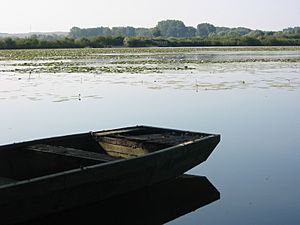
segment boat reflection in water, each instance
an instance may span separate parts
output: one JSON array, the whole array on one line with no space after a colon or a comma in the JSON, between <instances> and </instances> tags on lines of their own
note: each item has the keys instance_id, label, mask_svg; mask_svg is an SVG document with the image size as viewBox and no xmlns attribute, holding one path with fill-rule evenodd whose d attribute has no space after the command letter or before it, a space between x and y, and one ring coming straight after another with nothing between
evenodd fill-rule
<instances>
[{"instance_id":1,"label":"boat reflection in water","mask_svg":"<svg viewBox=\"0 0 300 225\"><path fill-rule=\"evenodd\" d=\"M219 199L220 195L219 191L212 185L206 177L191 175L182 175L176 179L122 195L118 196L99 202L54 214L26 223L26 225L34 225L41 224L45 225L50 224L52 225L57 224L88 225L109 224L161 224L171 221L179 217L211 203Z\"/></svg>"}]
</instances>

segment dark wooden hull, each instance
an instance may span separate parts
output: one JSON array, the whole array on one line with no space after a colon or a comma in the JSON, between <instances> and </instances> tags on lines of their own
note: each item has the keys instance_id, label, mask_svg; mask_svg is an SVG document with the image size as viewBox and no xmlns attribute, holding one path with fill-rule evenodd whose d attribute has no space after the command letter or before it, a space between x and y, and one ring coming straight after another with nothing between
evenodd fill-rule
<instances>
[{"instance_id":1,"label":"dark wooden hull","mask_svg":"<svg viewBox=\"0 0 300 225\"><path fill-rule=\"evenodd\" d=\"M0 186L0 213L5 216L1 216L1 224L9 224L28 220L43 215L79 206L85 204L102 200L124 193L132 191L164 181L178 176L206 160L221 139L219 135L204 134L206 135L198 139L158 150L137 157L121 158L111 161L97 163L41 176L10 183ZM76 135L41 140L19 144L18 148L23 148L28 145L66 140L68 138L73 140ZM9 149L14 149L14 145L0 147L0 152ZM88 145L92 149L90 142Z\"/></svg>"}]
</instances>

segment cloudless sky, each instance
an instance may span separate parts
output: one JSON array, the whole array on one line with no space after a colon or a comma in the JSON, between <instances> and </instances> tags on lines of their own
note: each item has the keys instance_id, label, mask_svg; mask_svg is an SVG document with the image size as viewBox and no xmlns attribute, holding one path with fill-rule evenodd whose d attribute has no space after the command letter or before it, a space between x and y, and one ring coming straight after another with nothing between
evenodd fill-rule
<instances>
[{"instance_id":1,"label":"cloudless sky","mask_svg":"<svg viewBox=\"0 0 300 225\"><path fill-rule=\"evenodd\" d=\"M97 0L83 0L79 1L73 0L1 0L0 9L0 33L11 33L47 31L68 31L73 26L77 26L82 28L102 26L107 26L111 27L116 26L153 27L161 20L170 19L175 19L182 20L186 26L192 26L196 27L199 23L207 22L219 26L237 27L242 26L253 29L270 30L281 30L288 27L300 26L300 0L204 0Z\"/></svg>"}]
</instances>

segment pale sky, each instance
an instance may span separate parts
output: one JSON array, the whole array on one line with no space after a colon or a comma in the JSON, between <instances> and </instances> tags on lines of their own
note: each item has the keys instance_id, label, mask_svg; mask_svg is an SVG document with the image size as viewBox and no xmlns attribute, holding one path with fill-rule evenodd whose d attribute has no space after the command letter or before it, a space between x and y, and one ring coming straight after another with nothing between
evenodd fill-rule
<instances>
[{"instance_id":1,"label":"pale sky","mask_svg":"<svg viewBox=\"0 0 300 225\"><path fill-rule=\"evenodd\" d=\"M111 27L116 26L153 27L161 20L170 19L175 19L183 21L186 26L192 26L196 27L199 23L207 22L219 26L235 27L242 26L253 29L270 30L281 30L288 27L300 26L300 0L208 0L206 1L198 0L93 0L75 1L77 0L1 0L0 7L0 33L13 33L47 31L69 31L70 27L77 26L82 28L102 26L107 26Z\"/></svg>"}]
</instances>

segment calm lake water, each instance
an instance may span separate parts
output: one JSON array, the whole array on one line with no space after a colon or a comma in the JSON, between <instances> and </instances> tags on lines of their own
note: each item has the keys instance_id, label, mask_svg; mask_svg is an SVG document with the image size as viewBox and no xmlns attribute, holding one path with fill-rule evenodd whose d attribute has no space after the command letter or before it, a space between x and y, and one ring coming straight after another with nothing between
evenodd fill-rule
<instances>
[{"instance_id":1,"label":"calm lake water","mask_svg":"<svg viewBox=\"0 0 300 225\"><path fill-rule=\"evenodd\" d=\"M218 189L221 195L220 199L172 221L168 224L247 224L251 225L282 224L296 225L300 224L300 106L300 51L234 51L212 51L193 52L192 57L198 59L214 56L222 59L268 58L268 62L256 61L235 61L230 63L212 62L187 64L193 69L181 70L169 69L159 73L152 71L148 73L66 73L62 72L58 73L32 73L4 70L18 66L10 60L2 60L0 64L2 71L0 75L0 144L4 144L45 137L134 125L147 125L216 133L220 133L222 140L208 160L203 164L191 170L189 174L204 176ZM180 59L192 54L179 52L172 55ZM292 59L289 61L271 60L274 59ZM152 52L150 59L156 58ZM102 62L96 61L98 67ZM158 57L164 57L161 52Z\"/></svg>"}]
</instances>

